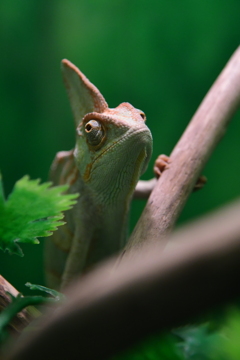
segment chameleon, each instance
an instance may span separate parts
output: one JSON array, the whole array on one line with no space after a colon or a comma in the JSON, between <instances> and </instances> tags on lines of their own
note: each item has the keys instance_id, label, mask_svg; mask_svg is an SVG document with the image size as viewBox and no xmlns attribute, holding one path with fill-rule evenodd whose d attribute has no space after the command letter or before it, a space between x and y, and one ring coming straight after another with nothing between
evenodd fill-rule
<instances>
[{"instance_id":1,"label":"chameleon","mask_svg":"<svg viewBox=\"0 0 240 360\"><path fill-rule=\"evenodd\" d=\"M58 152L50 168L50 179L54 185L69 184L68 193L80 193L76 206L65 213L65 225L61 226L46 242L46 271L48 285L54 289L65 288L77 274L85 273L96 263L120 251L126 243L130 203L134 195L138 197L147 197L155 185L156 179L145 181L139 180L140 176L145 172L152 154L152 135L146 124L146 117L143 111L137 109L127 102L122 103L115 108L110 108L100 92L74 64L64 58L61 65L64 83L67 91L76 127L76 144L74 150ZM157 177L161 174L162 170L168 167L169 158L162 154L155 162L154 171Z\"/></svg>"}]
</instances>

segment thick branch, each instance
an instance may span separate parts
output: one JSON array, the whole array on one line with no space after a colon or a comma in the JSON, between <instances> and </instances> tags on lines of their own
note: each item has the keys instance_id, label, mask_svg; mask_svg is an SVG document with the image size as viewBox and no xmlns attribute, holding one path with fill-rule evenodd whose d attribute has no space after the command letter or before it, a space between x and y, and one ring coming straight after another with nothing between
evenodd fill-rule
<instances>
[{"instance_id":1,"label":"thick branch","mask_svg":"<svg viewBox=\"0 0 240 360\"><path fill-rule=\"evenodd\" d=\"M150 247L144 246L132 259L127 256L113 272L113 266L115 260L111 261L100 267L74 284L67 295L69 300L59 311L45 317L45 323L25 341L23 337L7 360L54 359L106 359L110 356L114 355L153 333L160 332L186 323L205 311L231 300L240 295L239 277L240 269L240 224L239 220L240 200L231 206L224 209L212 216L210 225L208 220L199 222L187 230L181 230L180 235L174 234L174 240L179 244L184 231L184 237L191 236L187 240L163 254L161 244L155 244ZM220 223L221 233L215 231L216 222ZM194 242L196 231L198 242Z\"/></svg>"},{"instance_id":2,"label":"thick branch","mask_svg":"<svg viewBox=\"0 0 240 360\"><path fill-rule=\"evenodd\" d=\"M147 204L126 248L127 251L133 247L140 247L143 242L161 242L164 246L166 237L172 229L177 219L203 168L218 142L224 134L230 119L240 104L240 46L233 55L224 69L206 96L183 135L172 152L171 157L172 162L170 168L163 173L151 194Z\"/></svg>"}]
</instances>

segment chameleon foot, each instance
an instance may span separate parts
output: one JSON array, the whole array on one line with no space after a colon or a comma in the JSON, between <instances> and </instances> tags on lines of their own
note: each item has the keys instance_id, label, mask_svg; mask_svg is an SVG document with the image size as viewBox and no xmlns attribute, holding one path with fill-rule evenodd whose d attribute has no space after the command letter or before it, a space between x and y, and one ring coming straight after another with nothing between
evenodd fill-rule
<instances>
[{"instance_id":1,"label":"chameleon foot","mask_svg":"<svg viewBox=\"0 0 240 360\"><path fill-rule=\"evenodd\" d=\"M163 155L159 155L155 162L154 169L154 173L157 179L158 178L159 178L164 170L166 170L169 168L171 161L170 157L166 156L168 155L161 154ZM194 187L193 191L196 191L202 188L205 184L207 182L207 178L203 175L199 177Z\"/></svg>"},{"instance_id":2,"label":"chameleon foot","mask_svg":"<svg viewBox=\"0 0 240 360\"><path fill-rule=\"evenodd\" d=\"M170 157L166 156L168 155L160 154L162 155L159 155L155 162L154 167L154 173L157 179L158 178L159 178L164 170L168 169L171 161Z\"/></svg>"},{"instance_id":3,"label":"chameleon foot","mask_svg":"<svg viewBox=\"0 0 240 360\"><path fill-rule=\"evenodd\" d=\"M207 178L206 177L202 175L202 176L199 177L196 184L195 185L193 189L193 191L196 191L200 189L204 186L207 181Z\"/></svg>"}]
</instances>

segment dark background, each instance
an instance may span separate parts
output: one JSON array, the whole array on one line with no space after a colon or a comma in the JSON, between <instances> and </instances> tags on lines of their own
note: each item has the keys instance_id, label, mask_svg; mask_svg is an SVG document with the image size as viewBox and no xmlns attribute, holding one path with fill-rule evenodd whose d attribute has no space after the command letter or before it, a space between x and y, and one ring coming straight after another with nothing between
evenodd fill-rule
<instances>
[{"instance_id":1,"label":"dark background","mask_svg":"<svg viewBox=\"0 0 240 360\"><path fill-rule=\"evenodd\" d=\"M0 163L6 195L10 192L15 182L25 174L46 181L50 164L57 151L71 149L74 145L75 132L72 117L60 74L60 60L65 57L75 63L100 90L111 108L126 100L147 114L147 123L153 133L154 143L154 152L148 171L143 178L151 178L154 159L161 153L169 154L211 85L239 43L240 35L240 0L219 1L165 0L94 0L57 0L26 0L19 2L11 0L0 0L0 38L1 42L0 71ZM204 170L209 182L203 190L191 196L179 221L183 222L217 207L239 196L240 113L234 117L225 137L219 145ZM0 253L0 271L12 284L25 293L24 282L43 283L42 260L43 240L39 246L24 246L25 258ZM133 205L131 228L133 227L145 203L138 202Z\"/></svg>"}]
</instances>

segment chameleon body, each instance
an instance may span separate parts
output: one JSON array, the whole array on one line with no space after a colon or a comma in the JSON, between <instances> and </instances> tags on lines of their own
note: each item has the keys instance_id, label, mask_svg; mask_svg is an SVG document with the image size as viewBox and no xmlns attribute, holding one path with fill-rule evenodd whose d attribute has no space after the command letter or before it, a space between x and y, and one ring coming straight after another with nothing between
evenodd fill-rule
<instances>
[{"instance_id":1,"label":"chameleon body","mask_svg":"<svg viewBox=\"0 0 240 360\"><path fill-rule=\"evenodd\" d=\"M71 63L67 60L62 60L62 67L63 77L68 94L76 125L76 145L74 150L58 153L51 167L50 178L55 185L66 183L70 184L69 193L80 193L77 204L72 209L65 213L66 224L58 229L47 242L46 259L47 275L49 286L57 288L64 287L71 281L73 277L89 269L92 265L117 252L125 245L127 233L129 207L137 182L146 169L152 153L152 138L151 133L145 123L145 114L128 103L123 103L111 110L98 89Z\"/></svg>"}]
</instances>

